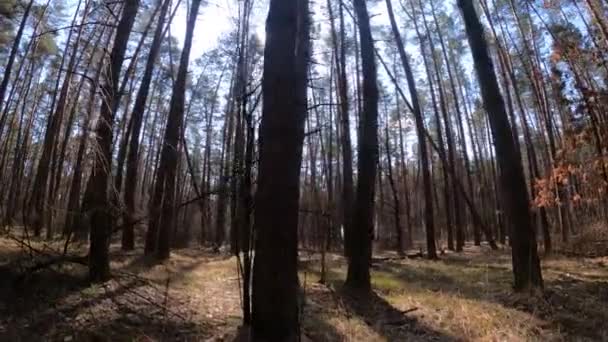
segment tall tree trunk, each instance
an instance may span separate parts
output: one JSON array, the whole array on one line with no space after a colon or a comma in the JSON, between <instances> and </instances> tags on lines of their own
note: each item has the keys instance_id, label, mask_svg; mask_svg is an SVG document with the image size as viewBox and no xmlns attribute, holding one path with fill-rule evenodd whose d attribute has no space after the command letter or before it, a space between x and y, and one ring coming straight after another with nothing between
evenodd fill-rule
<instances>
[{"instance_id":1,"label":"tall tree trunk","mask_svg":"<svg viewBox=\"0 0 608 342\"><path fill-rule=\"evenodd\" d=\"M193 0L190 6L186 29L186 34L178 71L172 94L166 128L162 145L161 155L153 194L150 206L150 218L146 241L145 251L149 254L154 251L157 258L161 260L169 259L172 229L175 222L175 197L179 150L179 146L184 117L186 81L195 26L201 0Z\"/></svg>"},{"instance_id":2,"label":"tall tree trunk","mask_svg":"<svg viewBox=\"0 0 608 342\"><path fill-rule=\"evenodd\" d=\"M232 178L230 182L231 190L230 206L231 210L231 218L230 233L231 249L234 254L240 253L242 242L242 237L245 232L242 226L241 208L242 198L245 194L241 192L244 174L244 157L246 146L246 130L247 107L249 96L247 93L248 89L248 65L249 21L250 5L248 0L243 3L239 22L238 49L238 53L236 69L236 80L233 92L235 107L236 122L234 150L232 164Z\"/></svg>"},{"instance_id":3,"label":"tall tree trunk","mask_svg":"<svg viewBox=\"0 0 608 342\"><path fill-rule=\"evenodd\" d=\"M377 169L378 151L378 106L379 94L377 84L377 73L374 54L374 45L367 6L364 0L354 0L353 4L358 22L361 59L363 79L363 105L360 122L360 137L358 147L358 170L351 252L349 258L347 277L345 285L352 290L367 292L371 290L370 269L372 250L371 242L373 231L375 186Z\"/></svg>"},{"instance_id":4,"label":"tall tree trunk","mask_svg":"<svg viewBox=\"0 0 608 342\"><path fill-rule=\"evenodd\" d=\"M67 208L67 213L64 231L71 233L75 233L75 238L83 240L88 232L83 229L82 214L79 210L81 193L82 181L84 168L83 166L87 143L89 137L90 127L90 123L93 117L93 109L95 104L95 100L100 78L102 73L103 67L99 66L93 79L90 86L88 101L86 106L87 110L79 142L75 164L68 197Z\"/></svg>"},{"instance_id":5,"label":"tall tree trunk","mask_svg":"<svg viewBox=\"0 0 608 342\"><path fill-rule=\"evenodd\" d=\"M136 78L134 69L138 63L139 54L158 13L158 11L166 5L168 9L167 1L158 0L152 13L149 18L127 68L121 82L119 94L124 94L129 76L131 76L131 80L127 98L125 102L125 110L121 122L121 126L116 135L116 141L112 148L116 148L118 144L117 165L114 180L115 196L111 199L116 202L116 205L120 205L119 200L123 184L124 168L128 155L129 139L132 133L134 122L133 111L129 117L127 111L131 102L135 82ZM155 34L158 32L158 25L163 29L165 18L159 19ZM151 46L149 51L148 60L153 50L153 46ZM121 135L122 129L126 122L126 127ZM161 15L166 15L167 9ZM123 239L125 229L123 227ZM152 45L155 43L153 37ZM144 78L146 70L144 68ZM123 214L123 219L127 216ZM123 225L128 224L123 221ZM115 105L119 106L120 102ZM141 83L143 83L143 77Z\"/></svg>"},{"instance_id":6,"label":"tall tree trunk","mask_svg":"<svg viewBox=\"0 0 608 342\"><path fill-rule=\"evenodd\" d=\"M402 192L404 197L405 213L406 217L407 233L405 240L407 248L413 247L413 230L411 210L410 199L410 192L408 182L408 172L407 157L405 152L403 126L401 117L398 121L399 137L400 156L401 161L400 165L401 169L401 175L403 188ZM396 103L399 105L399 102Z\"/></svg>"},{"instance_id":7,"label":"tall tree trunk","mask_svg":"<svg viewBox=\"0 0 608 342\"><path fill-rule=\"evenodd\" d=\"M474 63L485 107L487 110L500 171L500 184L506 212L509 219L514 279L514 287L516 291L542 289L543 284L534 230L532 225L528 198L522 164L514 145L513 137L492 61L489 55L481 23L471 0L458 0L458 5L462 13L469 42L472 51Z\"/></svg>"},{"instance_id":8,"label":"tall tree trunk","mask_svg":"<svg viewBox=\"0 0 608 342\"><path fill-rule=\"evenodd\" d=\"M385 127L385 149L387 160L387 173L393 199L393 222L397 239L396 244L396 250L399 255L404 255L404 246L403 231L401 225L400 201L397 187L394 176L392 161L391 151L389 139L388 118L387 119L387 123Z\"/></svg>"},{"instance_id":9,"label":"tall tree trunk","mask_svg":"<svg viewBox=\"0 0 608 342\"><path fill-rule=\"evenodd\" d=\"M79 39L76 40L74 48L70 50L70 43L75 29L74 28L80 7L82 1L79 1L72 20L72 29L70 29L57 73L57 77L53 94L50 106L50 110L44 135L41 157L38 163L34 180L34 184L29 211L33 221L34 235L39 236L43 226L47 227L49 237L52 233L50 220L52 214L47 201L48 194L47 190L48 186L51 162L54 158L56 150L57 141L68 99L68 94L71 83L73 70L76 62L76 52L78 45ZM69 59L66 73L60 88L60 83L64 65L69 55ZM83 28L82 25L78 31L77 37L79 38Z\"/></svg>"},{"instance_id":10,"label":"tall tree trunk","mask_svg":"<svg viewBox=\"0 0 608 342\"><path fill-rule=\"evenodd\" d=\"M5 67L2 80L0 83L0 111L2 111L4 99L8 85L10 80L14 62L18 52L21 41L27 22L29 16L31 12L32 7L34 3L34 0L30 0L26 7L18 30L13 42L8 59L7 63ZM4 114L0 120L0 138L2 136L5 120ZM8 106L8 103L5 105Z\"/></svg>"},{"instance_id":11,"label":"tall tree trunk","mask_svg":"<svg viewBox=\"0 0 608 342\"><path fill-rule=\"evenodd\" d=\"M257 191L255 197L255 260L253 272L252 318L253 338L257 341L296 341L299 335L298 281L297 268L298 225L300 172L304 135L305 117L307 109L306 94L309 51L308 31L309 23L308 0L293 1L271 0L266 24L267 36L265 49L262 87L263 103L259 142L259 170Z\"/></svg>"},{"instance_id":12,"label":"tall tree trunk","mask_svg":"<svg viewBox=\"0 0 608 342\"><path fill-rule=\"evenodd\" d=\"M113 109L118 96L118 81L124 58L129 38L139 6L139 0L125 0L123 11L116 30L113 47L110 54L109 64L106 68L102 89L103 98L96 130L99 151L95 155L93 170L89 182L90 191L88 200L91 210L90 216L91 220L91 230L89 260L89 277L91 281L105 281L110 277L109 256L109 247L112 231L112 216L108 185L112 161L111 151L113 122Z\"/></svg>"},{"instance_id":13,"label":"tall tree trunk","mask_svg":"<svg viewBox=\"0 0 608 342\"><path fill-rule=\"evenodd\" d=\"M203 196L201 206L203 209L201 216L201 244L205 244L208 240L207 236L208 226L211 226L210 222L211 220L210 201L209 196L211 189L210 178L211 180L211 148L213 129L213 115L217 102L218 94L226 68L224 68L216 85L212 102L209 108L206 112L205 145L205 152L204 157L202 182L201 183L204 188L203 193L208 195Z\"/></svg>"},{"instance_id":14,"label":"tall tree trunk","mask_svg":"<svg viewBox=\"0 0 608 342\"><path fill-rule=\"evenodd\" d=\"M443 139L442 125L440 120L433 78L427 56L424 49L424 39L418 27L417 21L414 20L415 29L418 37L424 65L428 80L431 97L431 101L436 123L438 147L445 156L445 145ZM452 220L452 196L457 196L457 192L450 188L450 182L446 165L443 165L442 170L444 185L444 200L446 221L447 239L447 245L449 250L454 250L454 238L453 236L454 228ZM444 120L447 116L445 102L436 59L434 55L434 47L432 37L427 24L426 19L423 12L423 21L429 41L429 46L434 64L435 73L437 77L437 84L440 94L440 104ZM449 122L446 121L446 137L448 141L448 149L449 149L451 173L455 174L453 158L453 148L451 131L449 126ZM414 10L413 1L410 1L413 12ZM455 223L461 224L458 217ZM458 210L454 214L459 217Z\"/></svg>"},{"instance_id":15,"label":"tall tree trunk","mask_svg":"<svg viewBox=\"0 0 608 342\"><path fill-rule=\"evenodd\" d=\"M344 228L345 242L345 253L348 257L348 252L350 247L352 234L353 204L353 181L352 150L350 130L350 122L348 98L348 86L346 74L346 53L345 30L343 8L343 2L339 0L339 7L340 35L338 47L338 38L335 27L331 2L327 3L330 17L332 34L332 39L336 63L339 104L340 124L341 131L340 140L342 156L343 160L342 165L342 219Z\"/></svg>"},{"instance_id":16,"label":"tall tree trunk","mask_svg":"<svg viewBox=\"0 0 608 342\"><path fill-rule=\"evenodd\" d=\"M126 165L126 172L124 198L126 208L123 219L122 244L122 250L132 250L134 247L134 228L133 226L135 210L135 195L137 183L137 177L139 154L139 144L140 136L146 104L157 58L161 48L165 18L169 8L170 0L164 0L160 13L141 82L135 101L131 115L132 125L130 136Z\"/></svg>"},{"instance_id":17,"label":"tall tree trunk","mask_svg":"<svg viewBox=\"0 0 608 342\"><path fill-rule=\"evenodd\" d=\"M439 68L437 59L434 53L434 45L431 33L424 12L422 12L423 21L429 42L430 54L431 52L440 98L440 106L442 115L446 128L446 136L450 161L449 166L449 173L456 175L455 163L454 156L455 152L450 124L448 118L446 102L439 72ZM458 192L454 181L451 182L452 186L451 191L449 186L450 182L448 176L448 168L443 164L444 192L444 197L446 210L447 234L447 242L449 250L454 250L454 243L452 217L452 196L455 204L458 200ZM442 129L437 106L437 102L434 90L433 78L427 58L423 48L423 38L419 31L416 21L414 20L415 28L420 42L423 59L429 83L433 108L437 125L437 136L440 152L445 155L445 146L443 142ZM459 210L455 210L454 215L457 232L462 230ZM414 10L413 1L411 1L412 12ZM422 3L419 1L420 8L422 9Z\"/></svg>"},{"instance_id":18,"label":"tall tree trunk","mask_svg":"<svg viewBox=\"0 0 608 342\"><path fill-rule=\"evenodd\" d=\"M228 186L230 163L229 153L232 146L232 140L234 128L234 122L236 118L236 114L234 112L234 101L232 94L229 95L230 99L225 112L227 117L224 121L222 144L222 149L220 159L220 165L218 185L218 197L216 203L215 232L215 239L214 248L219 252L220 248L224 242L225 236L225 228ZM232 80L229 88L233 91L234 87L235 78L233 74Z\"/></svg>"},{"instance_id":19,"label":"tall tree trunk","mask_svg":"<svg viewBox=\"0 0 608 342\"><path fill-rule=\"evenodd\" d=\"M418 146L420 154L420 159L422 171L424 194L425 198L424 203L424 213L426 229L426 236L428 259L437 259L435 239L432 190L432 180L430 172L429 157L425 137L425 130L423 118L415 82L413 74L396 21L394 15L391 0L386 0L387 9L389 16L392 31L406 76L412 104L418 138Z\"/></svg>"},{"instance_id":20,"label":"tall tree trunk","mask_svg":"<svg viewBox=\"0 0 608 342\"><path fill-rule=\"evenodd\" d=\"M255 133L253 121L253 113L248 113L246 119L247 129L247 133L243 173L240 188L240 211L239 211L242 248L244 258L243 281L243 301L244 321L247 325L251 323L251 296L250 292L251 280L251 267L252 263L251 244L252 233L251 230L251 217L253 201L251 190L252 186L252 172L254 152L254 145Z\"/></svg>"},{"instance_id":21,"label":"tall tree trunk","mask_svg":"<svg viewBox=\"0 0 608 342\"><path fill-rule=\"evenodd\" d=\"M9 226L13 224L13 219L19 204L18 200L22 187L22 182L25 175L25 156L31 129L35 116L36 111L41 101L39 81L40 76L36 75L36 81L34 75L39 69L39 65L32 59L25 78L28 83L24 97L19 123L18 132L13 154L14 154L9 187L6 213L3 222L5 226ZM26 103L32 101L33 105L26 122L26 114L27 108ZM31 87L32 83L36 85L32 91ZM33 93L33 98L29 97L30 92Z\"/></svg>"},{"instance_id":22,"label":"tall tree trunk","mask_svg":"<svg viewBox=\"0 0 608 342\"><path fill-rule=\"evenodd\" d=\"M470 192L472 195L472 183L469 165L468 155L465 142L464 141L464 132L462 122L462 117L459 100L458 93L457 93L451 66L443 36L443 34L437 19L434 1L430 1L431 5L433 18L437 31L443 57L448 75L448 78L454 102L454 107L456 114L456 120L458 129L461 139L460 139L463 156ZM463 222L459 216L459 202L457 196L455 200L456 226L456 250L460 252L463 250L465 239ZM449 134L453 136L450 128L451 122L444 116L446 127L446 134ZM456 151L456 150L453 144L450 152L452 156ZM442 87L441 82L438 87ZM451 167L455 168L454 163Z\"/></svg>"}]
</instances>

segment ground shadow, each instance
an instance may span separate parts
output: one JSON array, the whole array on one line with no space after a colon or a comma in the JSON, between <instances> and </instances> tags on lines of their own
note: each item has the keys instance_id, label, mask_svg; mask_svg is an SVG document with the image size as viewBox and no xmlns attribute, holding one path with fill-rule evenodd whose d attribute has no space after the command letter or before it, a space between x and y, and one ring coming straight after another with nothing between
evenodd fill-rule
<instances>
[{"instance_id":1,"label":"ground shadow","mask_svg":"<svg viewBox=\"0 0 608 342\"><path fill-rule=\"evenodd\" d=\"M31 263L39 262L38 257L31 261L26 250L15 248L0 250L0 341L14 341L63 340L67 338L73 340L109 341L136 340L134 336L143 336L148 339L177 341L184 340L198 340L208 338L218 321L208 321L189 306L189 299L172 291L169 296L169 287L203 264L228 258L223 255L211 255L203 251L187 251L187 256L175 255L166 265L171 272L166 272L164 267L157 272L158 279L149 279L142 274L158 263L141 255L143 251L123 252L112 246L112 279L104 284L92 285L87 281L87 267L79 265L60 264L33 272L24 272ZM165 282L170 277L171 283Z\"/></svg>"},{"instance_id":2,"label":"ground shadow","mask_svg":"<svg viewBox=\"0 0 608 342\"><path fill-rule=\"evenodd\" d=\"M319 310L310 309L305 307L303 314L302 333L303 335L316 342L327 342L348 341L347 337L339 331L331 324L327 321L327 317L324 317L322 312Z\"/></svg>"},{"instance_id":3,"label":"ground shadow","mask_svg":"<svg viewBox=\"0 0 608 342\"><path fill-rule=\"evenodd\" d=\"M51 270L46 270L29 275L26 279L14 280L4 285L9 289L0 297L2 304L0 308L1 324L5 329L0 332L0 340L5 340L3 336L11 336L17 333L23 334L19 340L38 340L52 329L56 323L66 317L71 317L78 311L100 303L105 298L93 296L84 300L63 304L72 295L84 291L90 287L84 276L55 272Z\"/></svg>"},{"instance_id":4,"label":"ground shadow","mask_svg":"<svg viewBox=\"0 0 608 342\"><path fill-rule=\"evenodd\" d=\"M375 292L366 293L354 292L342 287L337 292L341 298L343 303L348 307L349 311L356 315L361 319L371 328L389 341L431 340L436 341L458 341L458 339L443 332L437 330L421 322L417 319L408 314L408 310L403 311L396 308Z\"/></svg>"},{"instance_id":5,"label":"ground shadow","mask_svg":"<svg viewBox=\"0 0 608 342\"><path fill-rule=\"evenodd\" d=\"M544 297L545 302L533 306L528 303L524 303L525 310L543 315L571 338L580 340L583 338L596 341L608 341L608 327L605 323L608 319L608 311L605 306L608 301L608 282L601 281L584 280L561 275L558 279L546 282L546 289Z\"/></svg>"},{"instance_id":6,"label":"ground shadow","mask_svg":"<svg viewBox=\"0 0 608 342\"><path fill-rule=\"evenodd\" d=\"M344 280L344 274L336 271L334 262L333 265L329 265L326 274L326 287L328 292L332 294L332 301L337 302L337 306L346 311L342 314L348 319L356 317L362 321L375 332L390 341L420 341L424 340L441 341L458 341L457 337L451 336L445 332L437 330L420 321L409 313L417 309L411 308L405 310L400 310L391 304L376 292L362 293L349 291L343 286ZM338 331L332 325L317 317L312 321L320 326L318 330L322 332L327 331L327 335L334 338L318 339L322 341L347 341L346 337ZM320 277L319 268L315 266L316 260L300 260L300 269ZM326 302L319 304L324 307L330 304ZM315 293L309 295L314 298Z\"/></svg>"},{"instance_id":7,"label":"ground shadow","mask_svg":"<svg viewBox=\"0 0 608 342\"><path fill-rule=\"evenodd\" d=\"M227 260L234 256L233 255L214 253L209 250L187 248L189 249L178 249L170 251L172 256L166 261L160 261L153 255L144 255L142 247L135 250L126 252L122 251L117 251L112 254L112 262L121 265L115 269L126 272L137 273L143 272L166 262L171 262L174 256L178 256L193 259L182 263L177 267L180 272L188 272L198 267L203 264Z\"/></svg>"},{"instance_id":8,"label":"ground shadow","mask_svg":"<svg viewBox=\"0 0 608 342\"><path fill-rule=\"evenodd\" d=\"M477 301L492 302L508 308L515 309L545 320L552 329L570 338L585 338L593 340L608 340L608 330L605 326L608 315L605 305L608 301L608 278L590 274L578 269L570 269L551 264L545 265L543 271L547 276L545 282L545 292L539 296L516 295L512 291L512 272L505 255L494 254L485 259L460 256L446 258L434 262L430 261L413 264L395 262L391 261L376 265L375 270L389 274L399 280L408 290L415 289L426 291L443 292ZM436 269L437 263L449 266L445 269Z\"/></svg>"},{"instance_id":9,"label":"ground shadow","mask_svg":"<svg viewBox=\"0 0 608 342\"><path fill-rule=\"evenodd\" d=\"M84 327L70 331L66 331L62 334L64 337L71 336L73 341L117 342L146 341L174 341L178 342L195 341L205 341L213 336L213 329L200 322L196 324L189 322L170 320L162 320L142 322L137 321L135 323L131 320L119 317L91 327Z\"/></svg>"},{"instance_id":10,"label":"ground shadow","mask_svg":"<svg viewBox=\"0 0 608 342\"><path fill-rule=\"evenodd\" d=\"M411 288L413 287L425 290L455 294L469 299L494 301L497 294L510 290L511 285L510 281L510 271L499 266L487 265L464 264L457 266L451 265L454 272L458 272L458 275L448 273L444 270L440 270L432 267L431 263L441 263L444 261L428 261L429 267L424 264L420 264L415 265L390 262L377 267L374 271L388 273L396 279L406 284Z\"/></svg>"},{"instance_id":11,"label":"ground shadow","mask_svg":"<svg viewBox=\"0 0 608 342\"><path fill-rule=\"evenodd\" d=\"M394 257L377 256L372 261L373 288L382 296L399 296L404 293L419 293L424 296L434 293L457 297L478 302L497 304L505 308L518 310L541 320L540 329L549 329L561 336L573 339L608 340L608 330L605 326L608 315L605 305L608 301L608 276L602 260L584 260L565 258L556 256L543 261L543 272L545 276L545 292L541 295L533 296L514 294L512 290L512 273L509 254L505 251L487 251L483 250L458 254L449 254L436 261L402 259ZM344 277L345 261L341 260L328 265L327 279L331 282L340 283ZM318 274L319 262L313 259L303 261L300 266L308 272ZM382 297L377 297L376 302L380 302Z\"/></svg>"},{"instance_id":12,"label":"ground shadow","mask_svg":"<svg viewBox=\"0 0 608 342\"><path fill-rule=\"evenodd\" d=\"M183 300L167 296L163 289L152 285L147 280L134 277L126 278L115 276L112 280L103 284L82 288L73 296L63 292L64 298L52 297L47 293L41 295L31 292L33 296L40 296L38 301L29 299L12 303L2 315L0 334L0 340L15 341L59 340L63 341L67 338L78 341L82 340L99 341L126 341L136 340L136 336L164 340L178 341L189 340L193 337L209 337L207 325L194 312L187 310Z\"/></svg>"}]
</instances>

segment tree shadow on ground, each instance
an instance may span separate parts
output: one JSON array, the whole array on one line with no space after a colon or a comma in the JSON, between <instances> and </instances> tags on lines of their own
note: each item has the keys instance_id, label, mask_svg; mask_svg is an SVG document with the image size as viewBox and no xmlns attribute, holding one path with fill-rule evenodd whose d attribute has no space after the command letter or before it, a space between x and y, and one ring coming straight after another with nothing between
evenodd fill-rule
<instances>
[{"instance_id":1,"label":"tree shadow on ground","mask_svg":"<svg viewBox=\"0 0 608 342\"><path fill-rule=\"evenodd\" d=\"M608 301L608 273L603 260L575 259L556 256L543 260L543 271L545 278L545 290L543 294L537 295L515 294L512 290L512 273L509 253L505 251L476 251L459 254L449 254L436 261L402 259L379 254L372 261L372 278L373 288L383 297L412 302L405 297L413 297L415 301L422 300L430 305L440 307L442 298L453 302L463 299L476 310L492 310L486 304L501 306L508 310L516 310L529 316L530 320L538 319L535 323L530 322L530 337L542 331L562 338L578 340L608 340L608 329L605 325L608 315L605 305ZM328 263L328 277L331 281L344 279L345 260ZM303 269L318 274L318 260L304 260L301 264ZM506 311L501 317L508 317L509 313ZM514 329L519 329L514 321Z\"/></svg>"},{"instance_id":2,"label":"tree shadow on ground","mask_svg":"<svg viewBox=\"0 0 608 342\"><path fill-rule=\"evenodd\" d=\"M434 262L405 263L391 262L376 265L375 269L380 277L384 276L393 277L398 280L406 291L419 290L446 293L472 300L495 303L504 307L518 310L542 319L547 322L552 329L572 338L584 338L594 340L608 340L608 328L604 325L608 318L608 310L604 307L608 299L608 278L596 275L590 275L579 269L569 269L562 266L550 264L543 267L546 289L542 295L534 296L514 294L512 290L512 277L511 268L502 255L492 255L487 261L480 258L468 258L461 256L447 258Z\"/></svg>"},{"instance_id":3,"label":"tree shadow on ground","mask_svg":"<svg viewBox=\"0 0 608 342\"><path fill-rule=\"evenodd\" d=\"M213 328L197 322L197 323L169 320L143 321L134 321L127 318L119 317L94 326L90 328L84 327L81 329L67 330L62 334L64 337L71 336L73 341L93 341L97 342L134 341L174 341L179 342L184 341L205 341L213 336Z\"/></svg>"},{"instance_id":4,"label":"tree shadow on ground","mask_svg":"<svg viewBox=\"0 0 608 342\"><path fill-rule=\"evenodd\" d=\"M38 340L52 329L55 322L71 316L81 309L85 309L100 302L104 298L93 297L75 302L69 300L70 296L86 291L90 286L84 275L62 273L51 270L45 270L29 275L26 280L13 280L6 284L7 291L2 291L0 313L0 321L4 329L0 329L0 341L3 335L13 335L17 333L23 334L19 340Z\"/></svg>"},{"instance_id":5,"label":"tree shadow on ground","mask_svg":"<svg viewBox=\"0 0 608 342\"><path fill-rule=\"evenodd\" d=\"M422 290L430 290L434 292L445 292L476 300L495 300L497 294L501 294L510 289L511 284L510 271L499 266L487 265L463 265L456 266L452 265L438 268L433 263L443 263L443 261L430 261L414 265L402 263L395 263L391 262L375 267L376 274L381 275L386 274L411 288L416 288Z\"/></svg>"},{"instance_id":6,"label":"tree shadow on ground","mask_svg":"<svg viewBox=\"0 0 608 342\"><path fill-rule=\"evenodd\" d=\"M354 293L342 287L337 293L350 312L357 316L378 334L390 341L412 341L416 340L449 341L457 341L458 339L445 333L437 330L419 321L418 319L407 314L409 310L403 311L396 308L375 292L365 293Z\"/></svg>"},{"instance_id":7,"label":"tree shadow on ground","mask_svg":"<svg viewBox=\"0 0 608 342\"><path fill-rule=\"evenodd\" d=\"M76 340L114 341L137 340L136 336L161 340L195 340L204 339L219 328L217 319L210 321L190 307L190 299L185 293L173 291L174 284L205 263L226 258L226 256L213 256L203 252L191 251L181 256L181 250L160 268L152 270L152 277L145 273L158 264L150 262L141 256L141 250L125 253L112 246L112 279L106 283L91 285L87 280L87 268L81 265L61 264L39 270L23 277L25 268L33 262L24 249L3 249L0 253L0 341L19 341L62 340L66 337Z\"/></svg>"},{"instance_id":8,"label":"tree shadow on ground","mask_svg":"<svg viewBox=\"0 0 608 342\"><path fill-rule=\"evenodd\" d=\"M347 341L347 337L342 333L336 329L333 325L329 323L327 317L324 317L322 310L311 310L305 308L303 315L302 332L303 335L316 342L324 342Z\"/></svg>"},{"instance_id":9,"label":"tree shadow on ground","mask_svg":"<svg viewBox=\"0 0 608 342\"><path fill-rule=\"evenodd\" d=\"M188 272L198 267L203 264L220 261L224 261L231 258L232 255L214 253L207 250L199 250L190 248L186 249L180 249L172 250L170 260L162 261L158 260L154 255L143 255L143 249L138 248L136 250L127 252L121 251L117 251L112 254L112 262L119 265L117 269L121 271L136 273L140 273L148 270L156 266L167 264L178 264L176 267L180 272ZM176 255L179 257L179 264L175 260Z\"/></svg>"},{"instance_id":10,"label":"tree shadow on ground","mask_svg":"<svg viewBox=\"0 0 608 342\"><path fill-rule=\"evenodd\" d=\"M327 285L314 284L305 296L321 302L316 303L317 309L309 309L305 312L313 312L312 318L307 317L316 328L318 332L312 340L319 341L349 341L348 337L327 321L328 316L336 316L347 320L356 319L364 322L367 327L381 337L390 341L457 341L457 338L424 323L409 313L417 308L409 308L405 310L399 310L376 292L364 293L355 293L343 287L344 274L329 267L326 275ZM300 269L319 277L320 275L312 260L300 262ZM337 311L334 315L327 311ZM324 296L319 292L325 292ZM349 323L344 323L348 327Z\"/></svg>"},{"instance_id":11,"label":"tree shadow on ground","mask_svg":"<svg viewBox=\"0 0 608 342\"><path fill-rule=\"evenodd\" d=\"M3 313L0 322L0 340L14 341L61 340L71 336L72 340L116 341L135 340L135 336L159 337L163 340L187 340L188 336L199 335L208 330L204 321L192 318L197 314L186 308L185 299L169 297L163 288L152 285L145 279L134 277L126 278L115 276L112 280L98 285L86 286L86 282L75 279L66 279L45 284L45 287L55 287L64 284L82 284L81 288L74 288L72 292L56 292L55 296L49 292L36 292L43 289L43 286L28 289L28 296L7 306L7 311Z\"/></svg>"},{"instance_id":12,"label":"tree shadow on ground","mask_svg":"<svg viewBox=\"0 0 608 342\"><path fill-rule=\"evenodd\" d=\"M546 282L546 290L543 297L544 301L538 304L526 302L519 305L525 310L538 313L554 324L567 334L569 338L581 340L584 338L595 341L608 341L608 327L605 323L608 319L608 311L605 306L608 301L608 282L603 281L583 280L563 275L557 279Z\"/></svg>"}]
</instances>

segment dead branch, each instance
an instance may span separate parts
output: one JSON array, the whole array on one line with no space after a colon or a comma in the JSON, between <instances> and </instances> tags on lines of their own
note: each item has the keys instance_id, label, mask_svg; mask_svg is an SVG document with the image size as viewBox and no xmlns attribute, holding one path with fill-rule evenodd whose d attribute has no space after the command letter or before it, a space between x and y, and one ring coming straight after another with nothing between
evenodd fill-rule
<instances>
[{"instance_id":1,"label":"dead branch","mask_svg":"<svg viewBox=\"0 0 608 342\"><path fill-rule=\"evenodd\" d=\"M69 242L69 238L68 238L61 254L56 254L35 248L28 239L28 241L18 238L11 234L7 234L7 237L18 244L22 248L28 250L32 259L34 254L39 257L44 258L44 260L35 263L29 267L25 267L17 279L21 279L38 271L54 266L67 263L71 263L83 265L88 265L88 255L83 256L73 255L68 255L67 242Z\"/></svg>"}]
</instances>

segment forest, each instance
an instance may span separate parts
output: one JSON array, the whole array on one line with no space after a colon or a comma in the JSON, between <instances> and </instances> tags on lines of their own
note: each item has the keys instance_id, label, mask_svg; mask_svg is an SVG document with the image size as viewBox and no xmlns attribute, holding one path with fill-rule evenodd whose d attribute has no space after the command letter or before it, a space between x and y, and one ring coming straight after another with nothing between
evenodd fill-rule
<instances>
[{"instance_id":1,"label":"forest","mask_svg":"<svg viewBox=\"0 0 608 342\"><path fill-rule=\"evenodd\" d=\"M520 341L608 341L608 63L608 0L0 0L0 341Z\"/></svg>"}]
</instances>

